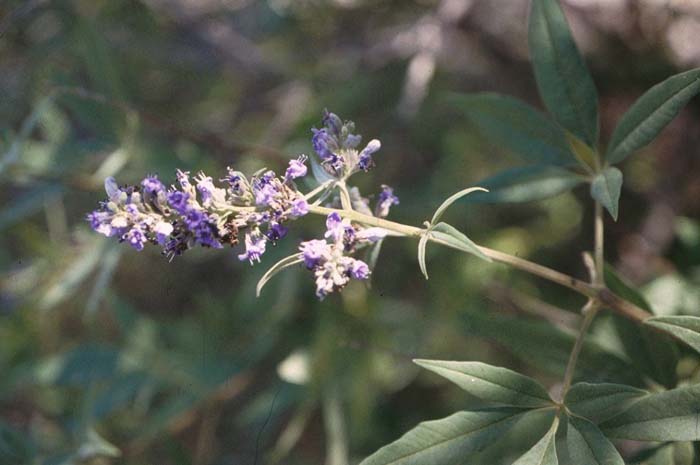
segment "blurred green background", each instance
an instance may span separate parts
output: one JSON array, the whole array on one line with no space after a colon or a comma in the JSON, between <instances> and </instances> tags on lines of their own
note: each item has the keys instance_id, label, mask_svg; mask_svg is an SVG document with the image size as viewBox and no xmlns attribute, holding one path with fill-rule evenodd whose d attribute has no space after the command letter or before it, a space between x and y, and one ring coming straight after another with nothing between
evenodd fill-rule
<instances>
[{"instance_id":1,"label":"blurred green background","mask_svg":"<svg viewBox=\"0 0 700 465\"><path fill-rule=\"evenodd\" d=\"M309 274L297 269L278 275L256 300L254 286L267 267L321 230L318 218L297 222L290 236L254 267L236 260L237 250L194 250L170 263L151 248L139 253L91 232L83 217L103 198L102 181L111 174L121 183L136 183L148 172L172 183L175 167L217 176L229 165L249 173L265 166L281 171L290 157L310 152L310 132L325 107L355 122L364 139L379 138L384 143L373 172L353 178L367 196L388 183L402 199L390 218L419 226L446 196L502 169L523 163L445 105L446 92L500 91L540 106L527 57L526 22L528 0L1 0L0 5L0 464L352 464L422 421L440 417L474 403L463 392L410 363L413 357L478 360L523 371L557 389L583 301L577 296L501 266L430 246L428 252L429 282L419 274L414 241L394 240L385 242L370 288L358 283L318 303ZM607 259L632 283L640 286L658 314L700 314L700 106L694 101L651 147L626 161L620 220L608 223ZM646 88L672 74L700 64L700 1L563 0L578 42L590 64L601 98L602 135L605 142L620 115ZM585 187L541 202L504 205L455 204L448 220L478 242L585 278L580 252L591 248L591 207ZM580 378L642 384L640 373L616 347L602 317L579 366ZM678 368L698 377L697 362L689 360ZM499 463L485 451L484 463Z\"/></svg>"}]
</instances>

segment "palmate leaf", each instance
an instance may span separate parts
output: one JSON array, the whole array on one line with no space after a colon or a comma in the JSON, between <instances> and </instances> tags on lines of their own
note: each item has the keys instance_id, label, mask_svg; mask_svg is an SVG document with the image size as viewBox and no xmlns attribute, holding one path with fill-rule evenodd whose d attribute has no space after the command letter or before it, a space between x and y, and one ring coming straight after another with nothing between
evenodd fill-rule
<instances>
[{"instance_id":1,"label":"palmate leaf","mask_svg":"<svg viewBox=\"0 0 700 465\"><path fill-rule=\"evenodd\" d=\"M597 92L589 72L575 44L566 19L558 0L533 0L530 14L528 38L530 54L540 94L548 110L560 124L591 147L595 147L598 139L598 121Z\"/></svg>"},{"instance_id":2,"label":"palmate leaf","mask_svg":"<svg viewBox=\"0 0 700 465\"><path fill-rule=\"evenodd\" d=\"M647 395L636 403L633 408L599 425L608 437L619 439L627 439L643 441L695 441L700 440L700 384L688 387L678 388L660 393Z\"/></svg>"},{"instance_id":3,"label":"palmate leaf","mask_svg":"<svg viewBox=\"0 0 700 465\"><path fill-rule=\"evenodd\" d=\"M492 93L466 94L452 94L449 102L467 116L479 129L493 140L504 146L513 152L520 155L528 162L565 166L577 163L567 144L563 130L536 109L517 99L503 95Z\"/></svg>"},{"instance_id":4,"label":"palmate leaf","mask_svg":"<svg viewBox=\"0 0 700 465\"><path fill-rule=\"evenodd\" d=\"M545 165L533 165L508 169L481 181L478 183L489 190L489 194L476 193L467 198L467 202L482 203L516 203L542 200L560 194L569 190L585 181L583 177L564 169Z\"/></svg>"},{"instance_id":5,"label":"palmate leaf","mask_svg":"<svg viewBox=\"0 0 700 465\"><path fill-rule=\"evenodd\" d=\"M592 197L603 205L616 222L618 217L619 205L619 201L623 179L622 171L614 167L609 167L595 176L591 184L590 192Z\"/></svg>"},{"instance_id":6,"label":"palmate leaf","mask_svg":"<svg viewBox=\"0 0 700 465\"><path fill-rule=\"evenodd\" d=\"M606 155L607 160L611 163L618 163L634 152L645 146L655 138L663 128L675 118L686 103L700 91L700 69L694 69L671 77L653 87L637 100L629 110L623 116L613 133Z\"/></svg>"},{"instance_id":7,"label":"palmate leaf","mask_svg":"<svg viewBox=\"0 0 700 465\"><path fill-rule=\"evenodd\" d=\"M700 353L700 318L692 316L669 316L667 317L653 317L644 321L644 323L665 331L681 340Z\"/></svg>"},{"instance_id":8,"label":"palmate leaf","mask_svg":"<svg viewBox=\"0 0 700 465\"><path fill-rule=\"evenodd\" d=\"M491 366L480 362L466 362L431 360L413 360L416 364L448 379L469 393L483 400L508 406L533 408L551 406L553 402L544 387L531 378L505 368Z\"/></svg>"},{"instance_id":9,"label":"palmate leaf","mask_svg":"<svg viewBox=\"0 0 700 465\"><path fill-rule=\"evenodd\" d=\"M593 384L584 382L573 385L567 394L564 403L571 412L587 419L597 424L624 412L645 396L649 392L630 386L608 383Z\"/></svg>"},{"instance_id":10,"label":"palmate leaf","mask_svg":"<svg viewBox=\"0 0 700 465\"><path fill-rule=\"evenodd\" d=\"M580 465L626 465L618 452L596 425L582 418L571 416L568 419L568 425L566 441L569 456L573 464Z\"/></svg>"},{"instance_id":11,"label":"palmate leaf","mask_svg":"<svg viewBox=\"0 0 700 465\"><path fill-rule=\"evenodd\" d=\"M558 418L555 418L551 428L543 438L539 441L527 452L518 459L513 465L559 465L556 448L556 435L559 424Z\"/></svg>"},{"instance_id":12,"label":"palmate leaf","mask_svg":"<svg viewBox=\"0 0 700 465\"><path fill-rule=\"evenodd\" d=\"M458 465L464 463L469 456L476 453L497 440L528 412L527 410L506 407L468 412L462 411L440 420L423 422L396 441L383 447L360 463L360 465Z\"/></svg>"}]
</instances>

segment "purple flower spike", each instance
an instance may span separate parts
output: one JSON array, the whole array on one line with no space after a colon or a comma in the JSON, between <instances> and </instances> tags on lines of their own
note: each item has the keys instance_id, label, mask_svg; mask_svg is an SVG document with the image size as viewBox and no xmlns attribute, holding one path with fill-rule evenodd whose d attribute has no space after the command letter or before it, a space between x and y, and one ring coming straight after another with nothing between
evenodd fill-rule
<instances>
[{"instance_id":1,"label":"purple flower spike","mask_svg":"<svg viewBox=\"0 0 700 465\"><path fill-rule=\"evenodd\" d=\"M289 166L286 171L285 176L285 180L290 180L305 176L308 170L305 164L308 158L306 155L301 155L300 157L289 162Z\"/></svg>"}]
</instances>

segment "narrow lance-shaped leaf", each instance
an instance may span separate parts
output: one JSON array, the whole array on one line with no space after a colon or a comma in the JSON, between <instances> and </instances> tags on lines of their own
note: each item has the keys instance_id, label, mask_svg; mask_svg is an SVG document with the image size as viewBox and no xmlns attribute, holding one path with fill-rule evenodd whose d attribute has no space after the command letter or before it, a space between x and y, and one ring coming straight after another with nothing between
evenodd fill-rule
<instances>
[{"instance_id":1,"label":"narrow lance-shaped leaf","mask_svg":"<svg viewBox=\"0 0 700 465\"><path fill-rule=\"evenodd\" d=\"M465 235L452 226L444 222L440 222L431 229L430 235L452 246L464 251L472 254L486 261L491 262L492 260L481 251L478 246Z\"/></svg>"},{"instance_id":2,"label":"narrow lance-shaped leaf","mask_svg":"<svg viewBox=\"0 0 700 465\"><path fill-rule=\"evenodd\" d=\"M262 290L266 283L275 275L286 268L303 262L303 259L300 254L295 254L289 256L282 259L276 263L269 269L266 272L261 278L258 283L256 287L256 296L260 296Z\"/></svg>"},{"instance_id":3,"label":"narrow lance-shaped leaf","mask_svg":"<svg viewBox=\"0 0 700 465\"><path fill-rule=\"evenodd\" d=\"M532 0L529 24L529 48L538 87L545 105L559 123L590 146L595 147L598 137L598 120L597 93L594 83L573 39L565 16L557 0Z\"/></svg>"},{"instance_id":4,"label":"narrow lance-shaped leaf","mask_svg":"<svg viewBox=\"0 0 700 465\"><path fill-rule=\"evenodd\" d=\"M450 96L449 102L467 116L478 128L495 142L520 155L528 162L559 165L569 165L576 164L576 160L570 150L565 139L564 131L540 112L523 102L508 96L491 93L481 93L468 95L454 94Z\"/></svg>"},{"instance_id":5,"label":"narrow lance-shaped leaf","mask_svg":"<svg viewBox=\"0 0 700 465\"><path fill-rule=\"evenodd\" d=\"M669 122L674 119L689 100L700 92L700 69L694 69L671 77L653 87L637 100L634 104L623 116L613 133L607 152L606 157L610 163L618 163L634 152L645 146L653 140Z\"/></svg>"},{"instance_id":6,"label":"narrow lance-shaped leaf","mask_svg":"<svg viewBox=\"0 0 700 465\"><path fill-rule=\"evenodd\" d=\"M577 465L625 465L624 461L613 445L605 436L598 427L585 419L571 416L569 422L566 441L569 455L573 463Z\"/></svg>"},{"instance_id":7,"label":"narrow lance-shaped leaf","mask_svg":"<svg viewBox=\"0 0 700 465\"><path fill-rule=\"evenodd\" d=\"M510 408L500 408L487 410L467 412L459 412L440 420L423 422L396 441L383 447L360 463L360 465L455 465L462 464L472 454L497 440L527 411Z\"/></svg>"},{"instance_id":8,"label":"narrow lance-shaped leaf","mask_svg":"<svg viewBox=\"0 0 700 465\"><path fill-rule=\"evenodd\" d=\"M619 200L623 178L621 171L614 167L608 167L602 172L595 176L591 184L591 196L605 207L614 219L617 220L619 207Z\"/></svg>"},{"instance_id":9,"label":"narrow lance-shaped leaf","mask_svg":"<svg viewBox=\"0 0 700 465\"><path fill-rule=\"evenodd\" d=\"M473 192L478 191L488 192L487 190L481 187L472 187L460 191L454 194L445 200L436 210L431 221L431 225L435 225L440 219L448 207L461 198Z\"/></svg>"},{"instance_id":10,"label":"narrow lance-shaped leaf","mask_svg":"<svg viewBox=\"0 0 700 465\"><path fill-rule=\"evenodd\" d=\"M589 383L576 383L567 394L564 403L570 411L595 423L599 423L611 418L625 411L646 395L647 391L624 385L608 383L593 384Z\"/></svg>"},{"instance_id":11,"label":"narrow lance-shaped leaf","mask_svg":"<svg viewBox=\"0 0 700 465\"><path fill-rule=\"evenodd\" d=\"M533 379L505 368L491 366L480 362L467 362L428 360L413 360L416 364L448 379L469 393L483 400L510 406L523 407L541 407L554 405L545 388Z\"/></svg>"},{"instance_id":12,"label":"narrow lance-shaped leaf","mask_svg":"<svg viewBox=\"0 0 700 465\"><path fill-rule=\"evenodd\" d=\"M607 317L611 319L615 333L625 353L640 371L667 388L673 388L677 383L676 367L679 359L679 352L677 344L668 336L655 331L651 328L640 325L618 315L611 314ZM653 309L642 295L615 272L612 266L606 263L604 272L605 282L609 289L619 296L652 313Z\"/></svg>"},{"instance_id":13,"label":"narrow lance-shaped leaf","mask_svg":"<svg viewBox=\"0 0 700 465\"><path fill-rule=\"evenodd\" d=\"M558 418L555 418L551 428L543 438L539 441L527 452L518 459L513 465L558 465L558 461L556 449L556 435L559 424Z\"/></svg>"},{"instance_id":14,"label":"narrow lance-shaped leaf","mask_svg":"<svg viewBox=\"0 0 700 465\"><path fill-rule=\"evenodd\" d=\"M482 203L514 203L535 201L545 199L563 193L584 182L584 177L560 168L544 165L531 165L533 166L518 167L505 170L479 182L489 190L489 194L475 193L467 198L467 202Z\"/></svg>"},{"instance_id":15,"label":"narrow lance-shaped leaf","mask_svg":"<svg viewBox=\"0 0 700 465\"><path fill-rule=\"evenodd\" d=\"M689 387L679 388L656 394L648 395L635 404L633 408L601 424L601 428L609 438L628 439L642 441L695 441L700 440L700 385L694 385Z\"/></svg>"},{"instance_id":16,"label":"narrow lance-shaped leaf","mask_svg":"<svg viewBox=\"0 0 700 465\"><path fill-rule=\"evenodd\" d=\"M418 260L420 269L426 280L429 279L426 264L425 258L427 243L429 238L427 233L420 237L418 245Z\"/></svg>"},{"instance_id":17,"label":"narrow lance-shaped leaf","mask_svg":"<svg viewBox=\"0 0 700 465\"><path fill-rule=\"evenodd\" d=\"M665 331L681 340L700 353L700 318L692 316L669 316L667 317L655 317L645 320L644 323Z\"/></svg>"}]
</instances>

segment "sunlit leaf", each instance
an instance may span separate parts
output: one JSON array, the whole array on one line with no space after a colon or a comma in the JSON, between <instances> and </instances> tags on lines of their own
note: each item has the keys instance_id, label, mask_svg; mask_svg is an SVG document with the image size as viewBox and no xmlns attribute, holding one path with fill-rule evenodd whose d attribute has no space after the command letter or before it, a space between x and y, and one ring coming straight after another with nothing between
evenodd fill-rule
<instances>
[{"instance_id":1,"label":"sunlit leaf","mask_svg":"<svg viewBox=\"0 0 700 465\"><path fill-rule=\"evenodd\" d=\"M614 167L608 167L603 172L596 175L591 184L591 196L605 207L614 219L618 219L619 201L623 179L622 171Z\"/></svg>"},{"instance_id":2,"label":"sunlit leaf","mask_svg":"<svg viewBox=\"0 0 700 465\"><path fill-rule=\"evenodd\" d=\"M431 360L414 360L415 363L446 378L474 396L483 400L509 406L522 407L540 407L552 405L552 401L544 387L533 379L505 368L491 366L480 362L466 362Z\"/></svg>"},{"instance_id":3,"label":"sunlit leaf","mask_svg":"<svg viewBox=\"0 0 700 465\"><path fill-rule=\"evenodd\" d=\"M540 95L549 111L562 126L577 136L590 146L595 148L598 138L598 123L597 92L589 72L576 46L566 19L558 0L533 0L530 13L528 38L530 54Z\"/></svg>"},{"instance_id":4,"label":"sunlit leaf","mask_svg":"<svg viewBox=\"0 0 700 465\"><path fill-rule=\"evenodd\" d=\"M618 163L634 152L645 146L655 138L667 124L675 118L686 103L700 91L700 69L694 69L671 77L653 87L637 100L631 108L623 116L612 135L606 156L610 163Z\"/></svg>"}]
</instances>

